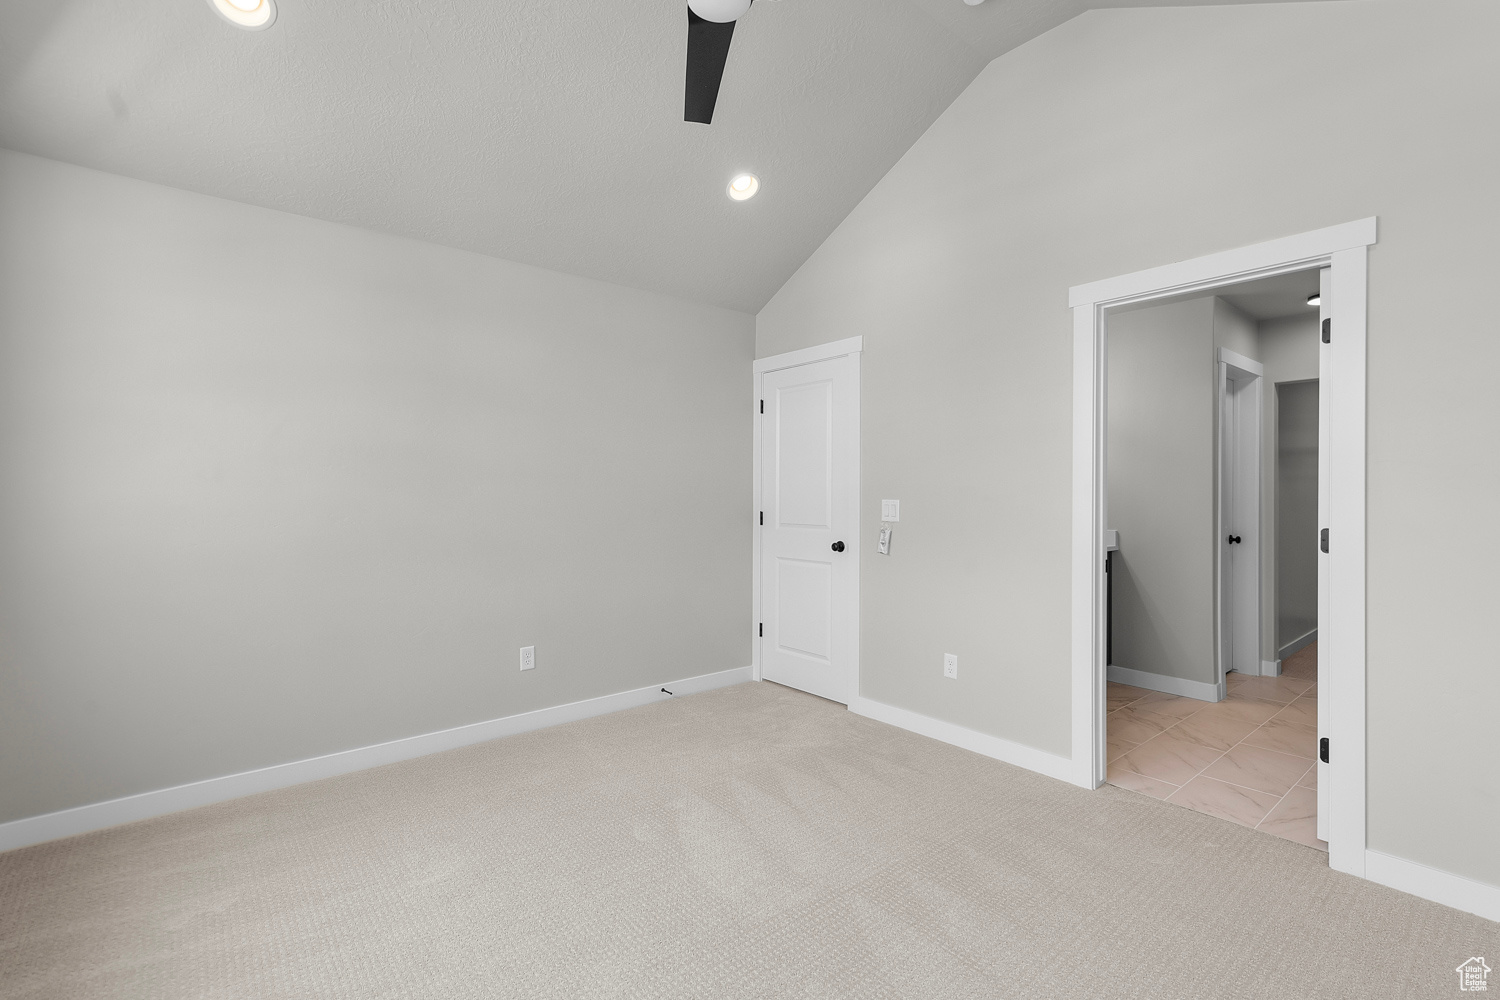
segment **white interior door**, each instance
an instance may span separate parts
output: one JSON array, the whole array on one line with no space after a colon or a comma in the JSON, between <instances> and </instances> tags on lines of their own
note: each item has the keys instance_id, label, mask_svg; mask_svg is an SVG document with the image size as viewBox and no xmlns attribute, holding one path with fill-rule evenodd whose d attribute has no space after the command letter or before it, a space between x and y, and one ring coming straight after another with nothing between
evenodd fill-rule
<instances>
[{"instance_id":1,"label":"white interior door","mask_svg":"<svg viewBox=\"0 0 1500 1000\"><path fill-rule=\"evenodd\" d=\"M1263 368L1259 363L1222 349L1219 367L1220 405L1220 632L1222 669L1249 674L1261 674L1260 627L1261 559L1260 540L1261 438L1261 409L1263 402Z\"/></svg>"},{"instance_id":2,"label":"white interior door","mask_svg":"<svg viewBox=\"0 0 1500 1000\"><path fill-rule=\"evenodd\" d=\"M859 356L854 354L762 374L761 471L761 677L845 704L857 693L859 522Z\"/></svg>"},{"instance_id":3,"label":"white interior door","mask_svg":"<svg viewBox=\"0 0 1500 1000\"><path fill-rule=\"evenodd\" d=\"M1329 345L1320 339L1318 459L1318 520L1320 527L1329 524L1330 446L1330 418L1333 381L1331 377ZM1328 635L1329 606L1328 565L1324 556L1323 536L1321 528L1318 537L1307 541L1319 546L1318 571L1318 633L1320 637ZM1329 842L1328 818L1330 814L1328 765L1322 761L1320 756L1317 767L1317 838ZM1317 719L1320 741L1329 734L1329 693L1322 681L1327 672L1322 667L1322 646L1320 642ZM1320 271L1320 331L1332 322L1331 269L1325 268Z\"/></svg>"}]
</instances>

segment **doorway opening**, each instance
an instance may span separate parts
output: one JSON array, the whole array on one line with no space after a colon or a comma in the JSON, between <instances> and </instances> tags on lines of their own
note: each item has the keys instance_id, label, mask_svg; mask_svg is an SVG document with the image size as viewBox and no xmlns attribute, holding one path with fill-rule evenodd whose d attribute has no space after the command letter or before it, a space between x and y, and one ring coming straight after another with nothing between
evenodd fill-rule
<instances>
[{"instance_id":1,"label":"doorway opening","mask_svg":"<svg viewBox=\"0 0 1500 1000\"><path fill-rule=\"evenodd\" d=\"M1109 439L1110 332L1135 311L1204 299L1225 300L1261 280L1316 274L1320 293L1318 321L1319 444L1316 645L1293 668L1316 655L1316 681L1287 674L1277 637L1265 640L1275 568L1267 566L1266 512L1257 519L1261 606L1256 666L1237 670L1238 647L1231 618L1228 650L1219 626L1224 586L1234 587L1245 569L1235 549L1224 574L1221 547L1244 546L1245 532L1223 527L1218 495L1224 489L1225 473L1218 465L1218 427L1207 437L1217 456L1207 476L1213 495L1206 528L1186 526L1170 539L1195 538L1215 551L1205 583L1195 589L1192 608L1209 607L1208 644L1209 653L1174 682L1193 682L1192 692L1148 689L1121 705L1125 692L1115 698L1114 710L1135 709L1123 718L1178 713L1169 698L1197 703L1157 736L1207 710L1229 717L1237 700L1273 704L1294 687L1301 688L1253 728L1266 727L1300 699L1301 721L1283 718L1306 738L1309 713L1316 716L1314 763L1291 787L1316 783L1318 839L1327 842L1330 867L1365 876L1365 359L1367 252L1376 239L1376 220L1368 219L1075 287L1069 293L1074 312L1073 667L1073 781L1090 789L1106 781L1110 754L1107 735L1120 736L1119 727L1108 727L1110 695L1110 664L1126 655L1121 633L1110 634L1111 619L1129 602L1125 571L1134 544L1128 529L1112 522L1110 481L1118 441ZM1231 343L1215 344L1213 358L1222 369L1226 398L1260 383L1261 429L1281 409L1270 389L1277 379L1234 362L1255 358ZM1261 504L1271 506L1265 468L1276 451L1264 433L1260 448ZM1184 788L1229 751L1220 748L1177 787ZM1204 389L1215 425L1224 408ZM1171 676L1160 661L1146 666ZM1241 516L1232 502L1227 505L1230 519ZM1144 549L1135 555L1149 563L1152 554ZM1158 642L1159 651L1176 654L1167 643ZM1202 581L1204 559L1194 565Z\"/></svg>"},{"instance_id":2,"label":"doorway opening","mask_svg":"<svg viewBox=\"0 0 1500 1000\"><path fill-rule=\"evenodd\" d=\"M1311 413L1311 478L1280 490L1281 416L1264 405L1284 384L1316 387L1319 371L1320 267L1106 311L1105 320L1105 508L1111 546L1107 558L1111 604L1106 717L1106 782L1326 851L1316 829L1317 674L1311 651L1298 661L1297 676L1284 676L1276 651L1283 578L1294 596L1311 593L1316 627L1317 529L1303 530L1303 520L1317 521L1317 411ZM1311 503L1283 524L1281 500ZM1287 417L1304 415L1294 393ZM1309 428L1296 426L1297 445Z\"/></svg>"}]
</instances>

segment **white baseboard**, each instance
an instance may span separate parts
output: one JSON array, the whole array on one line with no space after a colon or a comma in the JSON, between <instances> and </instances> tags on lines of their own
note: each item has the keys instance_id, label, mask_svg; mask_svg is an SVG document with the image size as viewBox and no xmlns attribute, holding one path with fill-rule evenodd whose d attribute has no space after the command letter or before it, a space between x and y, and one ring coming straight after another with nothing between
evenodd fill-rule
<instances>
[{"instance_id":1,"label":"white baseboard","mask_svg":"<svg viewBox=\"0 0 1500 1000\"><path fill-rule=\"evenodd\" d=\"M1261 663L1260 675L1273 677L1281 675L1281 659L1275 660L1262 660Z\"/></svg>"},{"instance_id":2,"label":"white baseboard","mask_svg":"<svg viewBox=\"0 0 1500 1000\"><path fill-rule=\"evenodd\" d=\"M1314 628L1302 636L1281 647L1278 652L1278 658L1284 660L1317 640L1318 630Z\"/></svg>"},{"instance_id":3,"label":"white baseboard","mask_svg":"<svg viewBox=\"0 0 1500 1000\"><path fill-rule=\"evenodd\" d=\"M1222 701L1219 683L1197 681L1167 676L1129 668L1111 665L1106 668L1109 681L1174 695L1210 702Z\"/></svg>"},{"instance_id":4,"label":"white baseboard","mask_svg":"<svg viewBox=\"0 0 1500 1000\"><path fill-rule=\"evenodd\" d=\"M1500 921L1500 887L1481 882L1400 858L1366 849L1365 877L1374 882L1495 921Z\"/></svg>"},{"instance_id":5,"label":"white baseboard","mask_svg":"<svg viewBox=\"0 0 1500 1000\"><path fill-rule=\"evenodd\" d=\"M1071 783L1075 780L1075 767L1071 759L968 729L954 724L862 697L855 697L847 707L857 714L992 758Z\"/></svg>"},{"instance_id":6,"label":"white baseboard","mask_svg":"<svg viewBox=\"0 0 1500 1000\"><path fill-rule=\"evenodd\" d=\"M330 754L95 803L0 824L0 852L249 795L357 771L529 731L606 714L667 699L663 687L680 696L751 681L750 666L698 676Z\"/></svg>"}]
</instances>

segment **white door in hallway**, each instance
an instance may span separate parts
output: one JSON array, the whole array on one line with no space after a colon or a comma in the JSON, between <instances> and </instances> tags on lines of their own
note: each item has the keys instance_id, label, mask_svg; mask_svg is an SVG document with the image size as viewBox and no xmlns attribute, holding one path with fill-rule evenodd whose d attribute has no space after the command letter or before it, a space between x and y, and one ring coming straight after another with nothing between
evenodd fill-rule
<instances>
[{"instance_id":1,"label":"white door in hallway","mask_svg":"<svg viewBox=\"0 0 1500 1000\"><path fill-rule=\"evenodd\" d=\"M859 525L859 354L849 355L762 373L759 388L765 411L760 415L761 615L761 677L845 704L857 693Z\"/></svg>"},{"instance_id":2,"label":"white door in hallway","mask_svg":"<svg viewBox=\"0 0 1500 1000\"><path fill-rule=\"evenodd\" d=\"M1220 684L1226 670L1255 675L1262 673L1260 609L1261 580L1260 569L1261 430L1263 398L1263 365L1221 347L1219 351L1218 377L1220 442L1218 452L1220 483L1219 494L1220 564L1219 631L1221 647Z\"/></svg>"}]
</instances>

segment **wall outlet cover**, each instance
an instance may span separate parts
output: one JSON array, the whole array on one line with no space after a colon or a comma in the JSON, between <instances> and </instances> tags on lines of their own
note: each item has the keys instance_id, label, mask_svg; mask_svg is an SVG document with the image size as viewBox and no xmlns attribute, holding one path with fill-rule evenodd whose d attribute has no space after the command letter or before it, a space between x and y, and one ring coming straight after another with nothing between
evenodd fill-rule
<instances>
[{"instance_id":1,"label":"wall outlet cover","mask_svg":"<svg viewBox=\"0 0 1500 1000\"><path fill-rule=\"evenodd\" d=\"M520 649L520 670L525 671L530 670L535 668L535 646L527 646Z\"/></svg>"},{"instance_id":2,"label":"wall outlet cover","mask_svg":"<svg viewBox=\"0 0 1500 1000\"><path fill-rule=\"evenodd\" d=\"M944 661L943 672L945 678L956 679L958 675L958 657L954 654L944 654Z\"/></svg>"}]
</instances>

